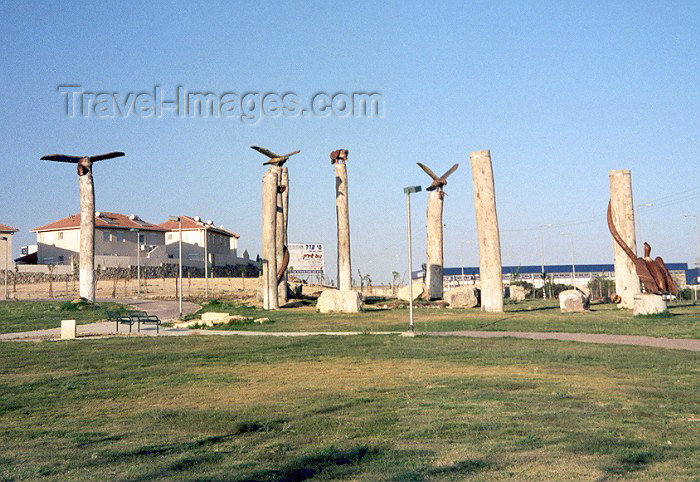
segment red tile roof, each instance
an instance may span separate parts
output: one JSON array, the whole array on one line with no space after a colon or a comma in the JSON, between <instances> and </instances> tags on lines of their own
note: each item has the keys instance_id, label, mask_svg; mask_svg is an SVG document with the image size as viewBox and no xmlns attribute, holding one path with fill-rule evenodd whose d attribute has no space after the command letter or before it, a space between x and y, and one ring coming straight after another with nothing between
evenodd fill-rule
<instances>
[{"instance_id":1,"label":"red tile roof","mask_svg":"<svg viewBox=\"0 0 700 482\"><path fill-rule=\"evenodd\" d=\"M117 213L105 212L97 212L95 218L95 228L102 228L127 229L135 228L146 231L154 231L163 232L167 230L159 226L144 221L137 217L133 219L129 216ZM31 231L36 232L75 229L80 228L81 214L75 214L34 229Z\"/></svg>"},{"instance_id":2,"label":"red tile roof","mask_svg":"<svg viewBox=\"0 0 700 482\"><path fill-rule=\"evenodd\" d=\"M0 224L0 232L8 233L12 233L20 231L19 230L15 228L2 224Z\"/></svg>"},{"instance_id":3,"label":"red tile roof","mask_svg":"<svg viewBox=\"0 0 700 482\"><path fill-rule=\"evenodd\" d=\"M183 231L190 230L198 230L202 229L206 226L208 231L215 232L230 237L240 238L240 235L226 230L221 227L218 227L213 225L209 225L202 221L198 221L194 218L189 216L181 216L182 222L182 227ZM168 231L179 231L179 222L169 220L157 225Z\"/></svg>"}]
</instances>

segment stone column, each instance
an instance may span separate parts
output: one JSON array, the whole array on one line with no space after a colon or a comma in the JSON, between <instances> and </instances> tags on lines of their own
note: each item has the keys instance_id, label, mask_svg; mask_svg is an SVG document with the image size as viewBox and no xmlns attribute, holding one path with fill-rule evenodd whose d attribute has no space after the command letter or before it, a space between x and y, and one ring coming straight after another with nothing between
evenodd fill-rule
<instances>
[{"instance_id":1,"label":"stone column","mask_svg":"<svg viewBox=\"0 0 700 482\"><path fill-rule=\"evenodd\" d=\"M350 235L349 224L348 191L347 165L343 162L337 162L335 165L336 181L336 201L338 250L337 255L338 286L341 291L347 291L352 290L351 271Z\"/></svg>"},{"instance_id":2,"label":"stone column","mask_svg":"<svg viewBox=\"0 0 700 482\"><path fill-rule=\"evenodd\" d=\"M287 227L288 229L288 214L289 188L288 167L281 168L280 181L280 185L283 190L281 194L282 198L281 204L282 212L281 224L278 215L278 228L276 228L282 232L282 242L283 250L288 247ZM280 281L278 292L279 292L280 304L287 303L288 301L288 272L286 269L281 283ZM284 255L284 250L281 254ZM278 264L282 261L280 260Z\"/></svg>"},{"instance_id":3,"label":"stone column","mask_svg":"<svg viewBox=\"0 0 700 482\"><path fill-rule=\"evenodd\" d=\"M263 175L262 198L262 272L263 276L262 283L263 308L267 310L273 310L279 308L277 284L277 265L276 242L277 195L278 173L271 169Z\"/></svg>"},{"instance_id":4,"label":"stone column","mask_svg":"<svg viewBox=\"0 0 700 482\"><path fill-rule=\"evenodd\" d=\"M444 193L440 191L431 191L428 196L427 219L427 259L426 288L428 292L429 299L433 300L442 299L443 295L443 205Z\"/></svg>"},{"instance_id":5,"label":"stone column","mask_svg":"<svg viewBox=\"0 0 700 482\"><path fill-rule=\"evenodd\" d=\"M636 253L636 244L634 210L631 175L631 170L614 170L609 172L610 194L611 210L613 223L624 242ZM621 298L620 308L633 309L634 305L634 297L641 292L640 287L640 281L637 275L634 263L619 245L613 239L615 278L616 292Z\"/></svg>"},{"instance_id":6,"label":"stone column","mask_svg":"<svg viewBox=\"0 0 700 482\"><path fill-rule=\"evenodd\" d=\"M503 289L500 240L495 194L495 190L490 151L483 150L470 153L474 190L474 200L479 247L481 294L481 310L489 312L503 312Z\"/></svg>"},{"instance_id":7,"label":"stone column","mask_svg":"<svg viewBox=\"0 0 700 482\"><path fill-rule=\"evenodd\" d=\"M95 291L95 273L94 269L95 251L95 193L91 166L84 174L79 176L80 200L80 211L81 215L80 228L79 276L80 292L80 297L85 299L89 302L94 303L96 298Z\"/></svg>"},{"instance_id":8,"label":"stone column","mask_svg":"<svg viewBox=\"0 0 700 482\"><path fill-rule=\"evenodd\" d=\"M276 214L276 229L275 233L276 255L277 270L281 269L283 263L285 242L284 235L284 212L283 199L284 195L282 191L282 172L283 168L276 166L272 166L271 169L277 175ZM278 302L280 306L284 305L287 301L287 294L285 277L277 284L278 298Z\"/></svg>"}]
</instances>

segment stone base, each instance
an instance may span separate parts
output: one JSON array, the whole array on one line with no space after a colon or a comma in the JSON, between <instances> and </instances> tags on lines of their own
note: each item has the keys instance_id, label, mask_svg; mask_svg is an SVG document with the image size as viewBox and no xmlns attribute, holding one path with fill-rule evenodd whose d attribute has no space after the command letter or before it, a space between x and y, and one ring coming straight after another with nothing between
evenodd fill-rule
<instances>
[{"instance_id":1,"label":"stone base","mask_svg":"<svg viewBox=\"0 0 700 482\"><path fill-rule=\"evenodd\" d=\"M334 289L326 289L321 294L317 302L317 311L321 313L357 313L361 311L362 305L362 297L360 292L354 290L342 291Z\"/></svg>"},{"instance_id":2,"label":"stone base","mask_svg":"<svg viewBox=\"0 0 700 482\"><path fill-rule=\"evenodd\" d=\"M581 291L575 290L567 290L559 293L559 299L561 312L569 313L572 312L584 312L589 310L590 301Z\"/></svg>"},{"instance_id":3,"label":"stone base","mask_svg":"<svg viewBox=\"0 0 700 482\"><path fill-rule=\"evenodd\" d=\"M467 286L461 286L449 291L444 294L444 299L448 303L450 308L471 308L479 306L480 300L480 290L473 286L465 285Z\"/></svg>"},{"instance_id":4,"label":"stone base","mask_svg":"<svg viewBox=\"0 0 700 482\"><path fill-rule=\"evenodd\" d=\"M75 339L77 335L77 325L76 320L61 320L61 339Z\"/></svg>"},{"instance_id":5,"label":"stone base","mask_svg":"<svg viewBox=\"0 0 700 482\"><path fill-rule=\"evenodd\" d=\"M661 296L653 294L638 294L634 296L633 316L642 315L652 315L666 312L668 308L665 300Z\"/></svg>"},{"instance_id":6,"label":"stone base","mask_svg":"<svg viewBox=\"0 0 700 482\"><path fill-rule=\"evenodd\" d=\"M423 296L426 290L425 286L421 280L417 281L413 281L412 293L413 295L413 301ZM399 300L405 301L409 301L409 285L399 288L397 296Z\"/></svg>"}]
</instances>

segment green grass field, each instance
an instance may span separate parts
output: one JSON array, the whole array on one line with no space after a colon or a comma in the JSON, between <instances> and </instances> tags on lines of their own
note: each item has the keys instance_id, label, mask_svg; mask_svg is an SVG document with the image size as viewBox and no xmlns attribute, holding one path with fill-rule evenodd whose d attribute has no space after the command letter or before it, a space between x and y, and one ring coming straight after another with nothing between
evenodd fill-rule
<instances>
[{"instance_id":1,"label":"green grass field","mask_svg":"<svg viewBox=\"0 0 700 482\"><path fill-rule=\"evenodd\" d=\"M539 300L506 305L506 312L499 314L482 313L479 309L449 309L419 308L415 310L415 323L417 331L442 331L465 330L509 331L572 332L643 335L682 338L700 338L700 305L682 304L671 304L669 317L633 317L631 312L619 309L614 305L607 304L593 305L589 313L561 313L557 302L544 302ZM213 329L276 331L405 331L408 327L408 309L383 310L374 308L383 304L368 305L367 310L359 314L318 314L313 306L286 308L270 312L232 302L216 302L204 305L201 311L190 318L197 318L202 312L213 311L256 317L269 317L273 324L234 324L214 327Z\"/></svg>"},{"instance_id":2,"label":"green grass field","mask_svg":"<svg viewBox=\"0 0 700 482\"><path fill-rule=\"evenodd\" d=\"M509 339L487 340L385 336L270 338L188 336L173 338L136 338L83 341L0 344L0 481L46 477L50 480L301 480L433 480L493 479L544 480L617 478L691 480L700 476L698 425L699 421L698 354L684 351Z\"/></svg>"},{"instance_id":3,"label":"green grass field","mask_svg":"<svg viewBox=\"0 0 700 482\"><path fill-rule=\"evenodd\" d=\"M79 306L74 309L62 309L66 302L49 302L33 301L29 302L19 301L12 301L8 302L0 302L0 333L12 333L55 328L60 327L60 321L64 319L75 319L79 325L106 319L106 311L115 309L120 306L113 303L101 303L96 306Z\"/></svg>"}]
</instances>

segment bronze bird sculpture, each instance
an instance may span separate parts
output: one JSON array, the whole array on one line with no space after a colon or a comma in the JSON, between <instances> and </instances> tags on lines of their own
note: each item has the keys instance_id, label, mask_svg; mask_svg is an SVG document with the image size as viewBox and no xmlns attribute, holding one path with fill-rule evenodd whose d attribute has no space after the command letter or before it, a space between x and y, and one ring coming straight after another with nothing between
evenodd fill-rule
<instances>
[{"instance_id":1,"label":"bronze bird sculpture","mask_svg":"<svg viewBox=\"0 0 700 482\"><path fill-rule=\"evenodd\" d=\"M344 163L348 161L349 150L345 149L337 149L330 153L331 164L333 165L340 162Z\"/></svg>"},{"instance_id":2,"label":"bronze bird sculpture","mask_svg":"<svg viewBox=\"0 0 700 482\"><path fill-rule=\"evenodd\" d=\"M262 154L266 156L271 160L263 163L263 165L274 165L279 167L283 166L290 157L301 152L299 150L291 152L287 154L283 155L279 155L263 147L257 146L251 146L251 148Z\"/></svg>"},{"instance_id":3,"label":"bronze bird sculpture","mask_svg":"<svg viewBox=\"0 0 700 482\"><path fill-rule=\"evenodd\" d=\"M637 257L633 250L627 245L620 235L613 223L611 203L609 201L607 212L607 221L609 229L614 239L627 255L634 263L636 272L645 289L645 292L654 294L677 293L678 289L665 263L661 257L651 259L651 247L648 243L644 242L644 257Z\"/></svg>"},{"instance_id":4,"label":"bronze bird sculpture","mask_svg":"<svg viewBox=\"0 0 700 482\"><path fill-rule=\"evenodd\" d=\"M455 164L446 172L441 176L437 176L432 170L422 163L418 162L417 165L427 173L433 180L430 186L425 190L430 191L437 190L443 194L443 189L447 184L447 178L454 172L459 168L459 164Z\"/></svg>"},{"instance_id":5,"label":"bronze bird sculpture","mask_svg":"<svg viewBox=\"0 0 700 482\"><path fill-rule=\"evenodd\" d=\"M115 152L111 152L94 156L75 156L60 154L47 155L40 158L42 160L71 163L77 164L78 175L81 176L91 172L92 164L94 162L125 156L124 152L117 151Z\"/></svg>"}]
</instances>

